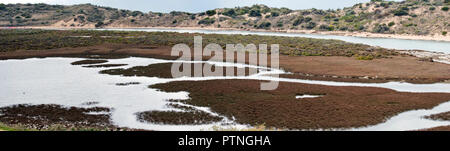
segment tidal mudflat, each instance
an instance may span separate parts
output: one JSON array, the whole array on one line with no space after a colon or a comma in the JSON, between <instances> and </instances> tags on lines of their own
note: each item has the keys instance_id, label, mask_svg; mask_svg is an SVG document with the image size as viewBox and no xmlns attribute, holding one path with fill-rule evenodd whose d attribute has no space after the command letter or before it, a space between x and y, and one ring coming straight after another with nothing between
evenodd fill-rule
<instances>
[{"instance_id":1,"label":"tidal mudflat","mask_svg":"<svg viewBox=\"0 0 450 151\"><path fill-rule=\"evenodd\" d=\"M105 109L98 113L90 113L86 115L109 116L110 124L115 127L123 127L131 129L160 130L209 130L214 126L240 128L247 128L261 124L279 129L294 130L345 129L355 127L363 127L391 121L397 115L401 115L411 110L423 109L434 110L432 114L449 111L441 108L434 111L437 105L450 101L450 94L436 92L450 92L450 85L445 83L425 84L414 84L398 82L380 83L365 83L335 82L280 78L273 77L268 75L286 73L281 70L268 70L267 68L250 65L201 61L181 61L131 57L118 59L109 59L105 62L92 65L113 64L125 64L121 66L113 66L98 68L87 68L80 65L70 65L74 62L84 60L80 58L50 58L0 61L1 79L2 89L0 97L0 107L7 109L15 105L26 104L33 106L53 104L66 108L74 107L82 109L97 108ZM225 66L232 69L237 68L258 68L258 73L250 75L225 77L221 76L209 77L181 77L177 78L156 76L152 75L155 68L144 68L150 76L132 74L127 76L119 75L98 74L101 70L130 69L138 66L143 67L170 64L175 62L198 63L204 64L208 63L217 66ZM273 91L261 91L257 89L260 83L269 80L281 81L279 90ZM406 127L400 130L410 130L428 128L439 126L446 126L445 122L429 124L418 121L420 126ZM305 94L312 95L319 95L321 97L296 99L296 96ZM161 68L156 68L158 75L167 75ZM1 115L13 116L9 110L1 110L6 112ZM394 127L383 127L375 130L389 130ZM431 92L429 93L413 93L415 92ZM422 119L428 122L434 120Z\"/></svg>"}]
</instances>

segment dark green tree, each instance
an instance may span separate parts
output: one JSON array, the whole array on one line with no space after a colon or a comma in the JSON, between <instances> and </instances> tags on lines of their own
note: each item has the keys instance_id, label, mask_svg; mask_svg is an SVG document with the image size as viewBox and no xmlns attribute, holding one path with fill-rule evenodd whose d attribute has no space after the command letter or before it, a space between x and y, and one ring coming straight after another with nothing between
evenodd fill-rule
<instances>
[{"instance_id":1,"label":"dark green tree","mask_svg":"<svg viewBox=\"0 0 450 151\"><path fill-rule=\"evenodd\" d=\"M214 10L210 10L206 11L206 13L208 16L212 16L216 14L216 11Z\"/></svg>"}]
</instances>

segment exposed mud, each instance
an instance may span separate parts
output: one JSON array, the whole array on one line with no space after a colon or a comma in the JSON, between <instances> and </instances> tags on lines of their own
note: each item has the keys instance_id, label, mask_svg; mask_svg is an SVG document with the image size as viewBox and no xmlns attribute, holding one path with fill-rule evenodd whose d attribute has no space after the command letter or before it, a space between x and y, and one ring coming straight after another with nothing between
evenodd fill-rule
<instances>
[{"instance_id":1,"label":"exposed mud","mask_svg":"<svg viewBox=\"0 0 450 151\"><path fill-rule=\"evenodd\" d=\"M103 68L116 67L125 66L128 64L101 64L99 65L92 65L84 66L82 67L91 68Z\"/></svg>"},{"instance_id":2,"label":"exposed mud","mask_svg":"<svg viewBox=\"0 0 450 151\"><path fill-rule=\"evenodd\" d=\"M146 66L138 66L126 69L120 68L122 69L113 69L103 70L99 72L102 74L116 75L129 76L143 76L147 77L170 78L177 78L172 75L171 69L174 64L175 63L162 63L160 64L153 64ZM191 67L190 69L191 71L189 75L189 73L183 76L195 77L214 76L222 76L226 75L226 71L229 70L233 70L234 72L233 76L237 76L238 74L238 70L243 70L246 77L247 76L251 74L255 74L259 71L255 70L253 71L255 72L250 71L250 68L225 67L217 67L217 66L205 63L184 63L179 65L179 71L184 71L183 67L184 65L183 64L185 64ZM207 65L211 66L211 70L214 71L221 68L222 70L222 74L215 75L209 74L204 74L206 73L202 70L205 65ZM197 65L201 67L200 73L202 73L200 75L196 75L194 70ZM244 75L239 75L242 76Z\"/></svg>"},{"instance_id":3,"label":"exposed mud","mask_svg":"<svg viewBox=\"0 0 450 151\"><path fill-rule=\"evenodd\" d=\"M128 82L126 83L116 83L117 86L123 86L136 85L140 84L140 82Z\"/></svg>"},{"instance_id":4,"label":"exposed mud","mask_svg":"<svg viewBox=\"0 0 450 151\"><path fill-rule=\"evenodd\" d=\"M105 63L109 61L105 60L80 60L82 61L77 61L70 63L73 65L81 65L96 64Z\"/></svg>"},{"instance_id":5,"label":"exposed mud","mask_svg":"<svg viewBox=\"0 0 450 151\"><path fill-rule=\"evenodd\" d=\"M91 106L92 105L96 105L100 103L101 102L92 101L88 102L82 103L82 105Z\"/></svg>"},{"instance_id":6,"label":"exposed mud","mask_svg":"<svg viewBox=\"0 0 450 151\"><path fill-rule=\"evenodd\" d=\"M425 118L434 120L443 121L450 121L450 112L444 112L446 113L442 113L430 115L425 117Z\"/></svg>"}]
</instances>

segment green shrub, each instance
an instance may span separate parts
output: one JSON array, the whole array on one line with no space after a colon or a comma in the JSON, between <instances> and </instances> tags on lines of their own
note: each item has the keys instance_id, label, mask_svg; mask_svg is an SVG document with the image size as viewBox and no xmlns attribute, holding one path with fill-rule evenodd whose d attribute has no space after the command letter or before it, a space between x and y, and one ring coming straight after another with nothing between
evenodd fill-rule
<instances>
[{"instance_id":1,"label":"green shrub","mask_svg":"<svg viewBox=\"0 0 450 151\"><path fill-rule=\"evenodd\" d=\"M373 29L373 32L378 33L385 33L389 31L390 30L388 26L385 25L387 24L380 24L376 25Z\"/></svg>"},{"instance_id":2,"label":"green shrub","mask_svg":"<svg viewBox=\"0 0 450 151\"><path fill-rule=\"evenodd\" d=\"M385 8L388 8L390 4L391 3L382 2L380 5Z\"/></svg>"},{"instance_id":3,"label":"green shrub","mask_svg":"<svg viewBox=\"0 0 450 151\"><path fill-rule=\"evenodd\" d=\"M366 28L362 25L358 24L354 26L355 30L359 30L360 31L365 29Z\"/></svg>"},{"instance_id":4,"label":"green shrub","mask_svg":"<svg viewBox=\"0 0 450 151\"><path fill-rule=\"evenodd\" d=\"M406 27L417 26L417 24L410 23L405 25Z\"/></svg>"},{"instance_id":5,"label":"green shrub","mask_svg":"<svg viewBox=\"0 0 450 151\"><path fill-rule=\"evenodd\" d=\"M269 22L263 22L257 27L260 29L269 29L271 25L271 23Z\"/></svg>"},{"instance_id":6,"label":"green shrub","mask_svg":"<svg viewBox=\"0 0 450 151\"><path fill-rule=\"evenodd\" d=\"M432 11L436 9L435 7L430 7L429 10Z\"/></svg>"},{"instance_id":7,"label":"green shrub","mask_svg":"<svg viewBox=\"0 0 450 151\"><path fill-rule=\"evenodd\" d=\"M238 8L236 13L238 14L236 15L243 15L249 13L249 11L250 11L248 7L243 7L245 8Z\"/></svg>"},{"instance_id":8,"label":"green shrub","mask_svg":"<svg viewBox=\"0 0 450 151\"><path fill-rule=\"evenodd\" d=\"M284 7L282 7L281 9L280 7L280 12L283 14L288 14L292 12L293 11L288 8Z\"/></svg>"},{"instance_id":9,"label":"green shrub","mask_svg":"<svg viewBox=\"0 0 450 151\"><path fill-rule=\"evenodd\" d=\"M297 26L304 22L304 20L303 16L301 16L299 17L293 21L293 26Z\"/></svg>"},{"instance_id":10,"label":"green shrub","mask_svg":"<svg viewBox=\"0 0 450 151\"><path fill-rule=\"evenodd\" d=\"M340 26L338 29L342 31L344 31L348 30L348 27L344 26Z\"/></svg>"},{"instance_id":11,"label":"green shrub","mask_svg":"<svg viewBox=\"0 0 450 151\"><path fill-rule=\"evenodd\" d=\"M215 19L213 18L206 17L208 18L203 19L198 22L198 24L202 24L207 25L214 24L215 23Z\"/></svg>"},{"instance_id":12,"label":"green shrub","mask_svg":"<svg viewBox=\"0 0 450 151\"><path fill-rule=\"evenodd\" d=\"M271 17L276 17L280 15L280 13L278 12L271 12Z\"/></svg>"},{"instance_id":13,"label":"green shrub","mask_svg":"<svg viewBox=\"0 0 450 151\"><path fill-rule=\"evenodd\" d=\"M6 9L6 5L1 3L0 4L0 10L5 10Z\"/></svg>"},{"instance_id":14,"label":"green shrub","mask_svg":"<svg viewBox=\"0 0 450 151\"><path fill-rule=\"evenodd\" d=\"M444 35L447 35L447 31L443 31L442 34L442 35L446 36Z\"/></svg>"},{"instance_id":15,"label":"green shrub","mask_svg":"<svg viewBox=\"0 0 450 151\"><path fill-rule=\"evenodd\" d=\"M325 25L323 24L319 26L320 31L321 30L325 30L332 31L334 30L334 26L332 25Z\"/></svg>"},{"instance_id":16,"label":"green shrub","mask_svg":"<svg viewBox=\"0 0 450 151\"><path fill-rule=\"evenodd\" d=\"M98 11L97 11L93 13L89 15L88 14L87 21L92 22L99 22L105 20L105 18L104 14Z\"/></svg>"},{"instance_id":17,"label":"green shrub","mask_svg":"<svg viewBox=\"0 0 450 151\"><path fill-rule=\"evenodd\" d=\"M174 16L178 16L186 13L178 11L172 11L171 10L170 15Z\"/></svg>"},{"instance_id":18,"label":"green shrub","mask_svg":"<svg viewBox=\"0 0 450 151\"><path fill-rule=\"evenodd\" d=\"M257 17L261 16L261 14L260 10L258 10L252 9L251 11L250 9L249 16L252 17Z\"/></svg>"},{"instance_id":19,"label":"green shrub","mask_svg":"<svg viewBox=\"0 0 450 151\"><path fill-rule=\"evenodd\" d=\"M210 10L206 11L206 13L208 16L212 16L216 14L216 11L214 10Z\"/></svg>"},{"instance_id":20,"label":"green shrub","mask_svg":"<svg viewBox=\"0 0 450 151\"><path fill-rule=\"evenodd\" d=\"M397 9L399 10L394 10L393 13L395 16L401 16L408 15L408 12L407 11L402 9Z\"/></svg>"},{"instance_id":21,"label":"green shrub","mask_svg":"<svg viewBox=\"0 0 450 151\"><path fill-rule=\"evenodd\" d=\"M225 12L224 10L223 15L227 16L232 17L236 16L236 13L234 9L225 9Z\"/></svg>"},{"instance_id":22,"label":"green shrub","mask_svg":"<svg viewBox=\"0 0 450 151\"><path fill-rule=\"evenodd\" d=\"M445 6L446 7L442 7L441 10L444 11L448 11L449 9L449 7Z\"/></svg>"},{"instance_id":23,"label":"green shrub","mask_svg":"<svg viewBox=\"0 0 450 151\"><path fill-rule=\"evenodd\" d=\"M342 19L340 20L344 20L346 22L352 22L356 20L358 18L354 15L347 15L340 18Z\"/></svg>"},{"instance_id":24,"label":"green shrub","mask_svg":"<svg viewBox=\"0 0 450 151\"><path fill-rule=\"evenodd\" d=\"M276 25L278 27L283 27L284 25L282 21L278 21Z\"/></svg>"},{"instance_id":25,"label":"green shrub","mask_svg":"<svg viewBox=\"0 0 450 151\"><path fill-rule=\"evenodd\" d=\"M389 22L388 25L390 27L394 26L395 24L395 22Z\"/></svg>"},{"instance_id":26,"label":"green shrub","mask_svg":"<svg viewBox=\"0 0 450 151\"><path fill-rule=\"evenodd\" d=\"M32 15L28 13L24 13L20 16L27 18L31 18L32 16Z\"/></svg>"},{"instance_id":27,"label":"green shrub","mask_svg":"<svg viewBox=\"0 0 450 151\"><path fill-rule=\"evenodd\" d=\"M355 59L360 60L372 60L375 58L371 55L366 55L368 56L361 55L357 55L357 58Z\"/></svg>"},{"instance_id":28,"label":"green shrub","mask_svg":"<svg viewBox=\"0 0 450 151\"><path fill-rule=\"evenodd\" d=\"M316 25L316 23L314 22L309 22L305 24L307 25L303 26L307 29L313 29Z\"/></svg>"},{"instance_id":29,"label":"green shrub","mask_svg":"<svg viewBox=\"0 0 450 151\"><path fill-rule=\"evenodd\" d=\"M143 13L139 11L134 11L130 14L134 17L139 16L143 16Z\"/></svg>"},{"instance_id":30,"label":"green shrub","mask_svg":"<svg viewBox=\"0 0 450 151\"><path fill-rule=\"evenodd\" d=\"M304 21L307 22L309 22L313 19L310 17L306 17Z\"/></svg>"},{"instance_id":31,"label":"green shrub","mask_svg":"<svg viewBox=\"0 0 450 151\"><path fill-rule=\"evenodd\" d=\"M97 28L98 28L104 25L104 23L100 21L101 22L96 23L95 26Z\"/></svg>"}]
</instances>

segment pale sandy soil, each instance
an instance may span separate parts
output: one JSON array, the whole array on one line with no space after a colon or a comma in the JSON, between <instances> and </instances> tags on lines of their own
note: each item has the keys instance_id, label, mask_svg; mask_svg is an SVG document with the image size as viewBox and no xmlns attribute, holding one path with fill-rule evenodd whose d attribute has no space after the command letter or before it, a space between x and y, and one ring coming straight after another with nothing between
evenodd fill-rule
<instances>
[{"instance_id":1,"label":"pale sandy soil","mask_svg":"<svg viewBox=\"0 0 450 151\"><path fill-rule=\"evenodd\" d=\"M417 50L412 50L408 51L401 51L399 52L408 54L421 58L432 58L434 62L439 62L447 64L450 64L450 54L448 54L440 52L433 52Z\"/></svg>"},{"instance_id":2,"label":"pale sandy soil","mask_svg":"<svg viewBox=\"0 0 450 151\"><path fill-rule=\"evenodd\" d=\"M321 31L317 32L314 32L318 34L335 35L349 36L362 37L381 38L393 38L400 39L419 40L425 40L442 41L446 41L450 42L450 36L437 35L431 36L410 35L404 34L381 34L377 33L359 32L352 32L334 31Z\"/></svg>"}]
</instances>

